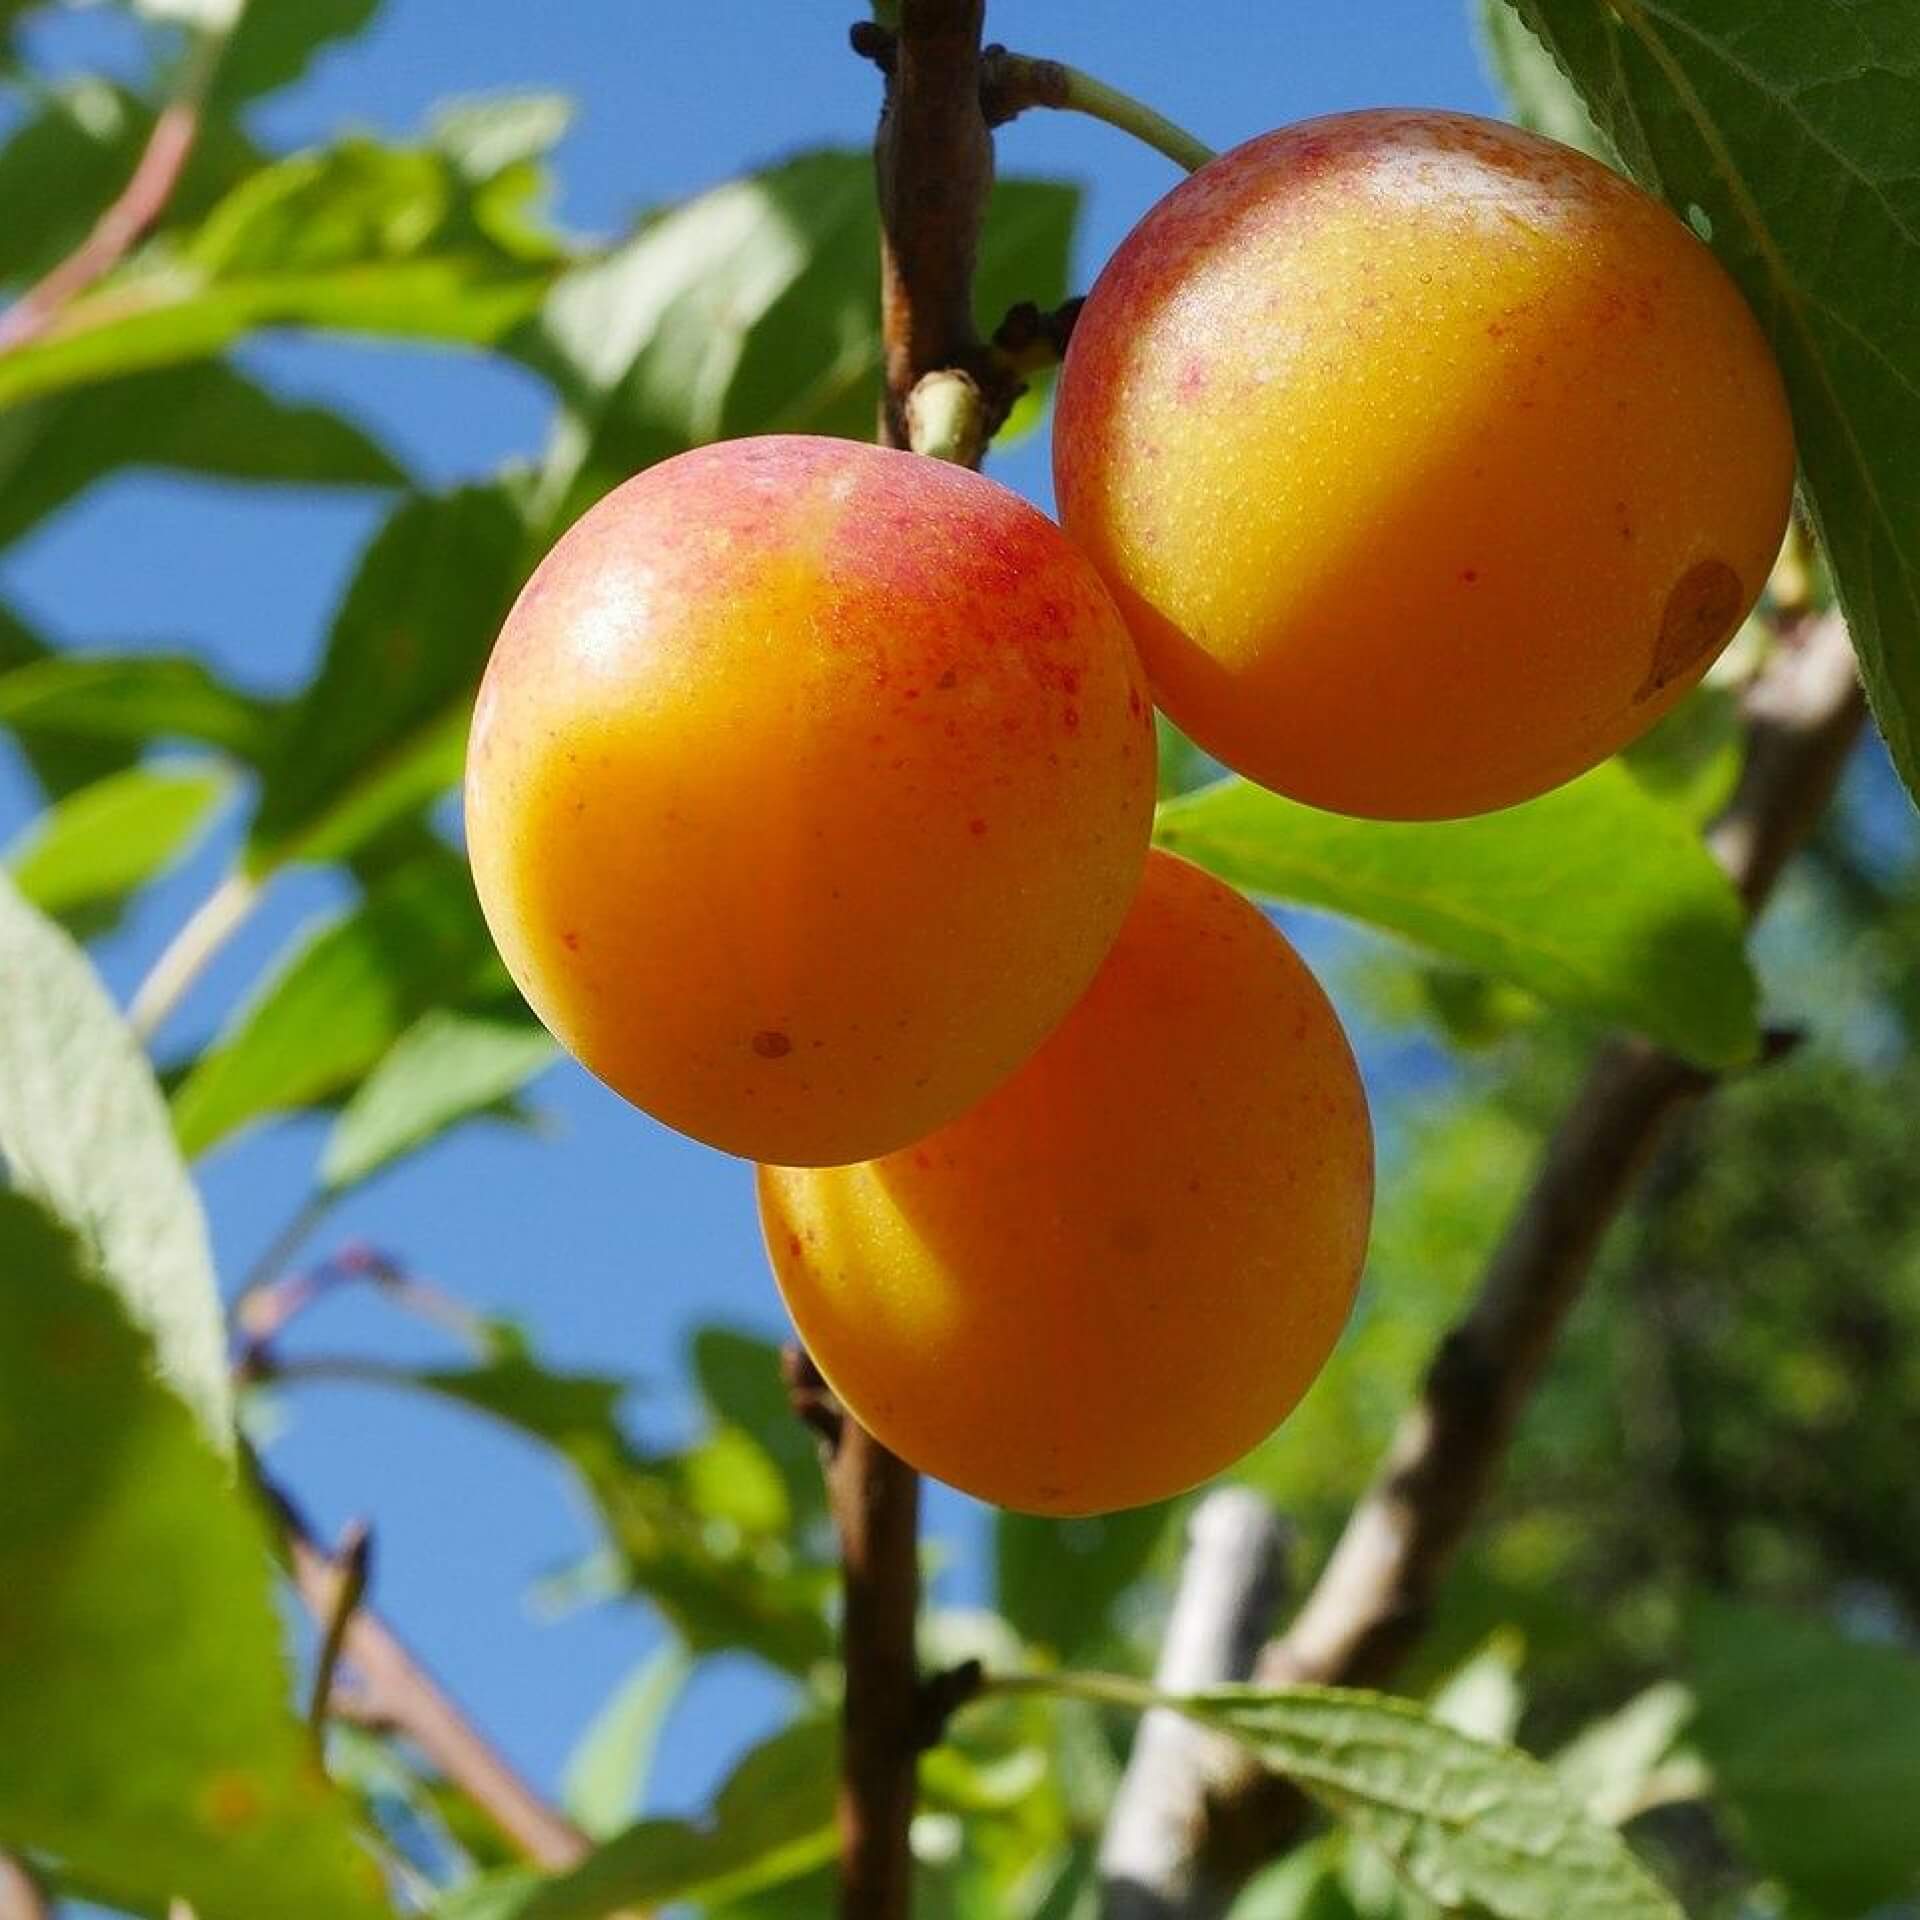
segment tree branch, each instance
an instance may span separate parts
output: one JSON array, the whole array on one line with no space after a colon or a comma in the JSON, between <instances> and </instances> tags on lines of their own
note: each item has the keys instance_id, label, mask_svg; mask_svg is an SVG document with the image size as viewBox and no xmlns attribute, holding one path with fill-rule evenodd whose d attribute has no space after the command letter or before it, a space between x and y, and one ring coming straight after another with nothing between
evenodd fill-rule
<instances>
[{"instance_id":1,"label":"tree branch","mask_svg":"<svg viewBox=\"0 0 1920 1920\"><path fill-rule=\"evenodd\" d=\"M346 1719L407 1736L448 1780L456 1784L531 1861L552 1871L576 1865L591 1849L587 1837L541 1799L444 1693L386 1623L368 1607L346 1605L351 1568L326 1553L289 1497L256 1470L257 1485L278 1520L287 1545L294 1586L322 1632L338 1632L340 1657L358 1680L353 1693L336 1695L332 1709Z\"/></svg>"},{"instance_id":2,"label":"tree branch","mask_svg":"<svg viewBox=\"0 0 1920 1920\"><path fill-rule=\"evenodd\" d=\"M874 150L881 233L881 300L886 372L880 436L887 445L922 446L974 465L1017 389L1017 380L980 344L974 328L972 280L992 176L992 145L980 105L980 46L985 0L902 0L886 71L886 95ZM911 1902L910 1826L916 1795L921 1706L915 1638L918 1604L918 1476L843 1412L836 1423L817 1372L804 1362L788 1374L797 1409L822 1436L828 1494L842 1556L845 1689L840 1794L841 1912L845 1920L906 1920ZM908 404L923 389L911 424Z\"/></svg>"},{"instance_id":3,"label":"tree branch","mask_svg":"<svg viewBox=\"0 0 1920 1920\"><path fill-rule=\"evenodd\" d=\"M74 252L56 265L0 316L0 353L17 350L37 340L53 325L65 307L117 267L163 215L178 186L199 134L204 102L230 34L231 29L196 35L175 97L159 114L129 181Z\"/></svg>"},{"instance_id":4,"label":"tree branch","mask_svg":"<svg viewBox=\"0 0 1920 1920\"><path fill-rule=\"evenodd\" d=\"M1711 1087L1711 1077L1641 1040L1605 1046L1546 1148L1538 1171L1465 1316L1444 1339L1380 1470L1287 1633L1264 1650L1255 1672L1261 1682L1376 1685L1386 1682L1425 1626L1439 1585L1504 1459L1509 1442L1602 1244L1676 1110ZM1836 613L1806 619L1784 639L1744 701L1747 753L1740 786L1708 840L1752 916L1761 910L1784 868L1824 811L1859 732L1865 712L1844 627ZM1293 1841L1308 1819L1305 1803L1284 1782L1249 1776L1213 1802L1203 1849L1212 1877L1230 1887Z\"/></svg>"},{"instance_id":5,"label":"tree branch","mask_svg":"<svg viewBox=\"0 0 1920 1920\"><path fill-rule=\"evenodd\" d=\"M1206 1830L1208 1794L1220 1779L1235 1771L1237 1744L1167 1709L1153 1709L1138 1724L1124 1776L1108 1815L1099 1856L1104 1920L1157 1920L1174 1913L1210 1920L1226 1911L1235 1889L1208 1887L1198 1846ZM1179 1694L1247 1678L1281 1601L1287 1533L1268 1502L1247 1488L1227 1487L1210 1494L1196 1507L1189 1523L1188 1544L1155 1673L1155 1688Z\"/></svg>"}]
</instances>

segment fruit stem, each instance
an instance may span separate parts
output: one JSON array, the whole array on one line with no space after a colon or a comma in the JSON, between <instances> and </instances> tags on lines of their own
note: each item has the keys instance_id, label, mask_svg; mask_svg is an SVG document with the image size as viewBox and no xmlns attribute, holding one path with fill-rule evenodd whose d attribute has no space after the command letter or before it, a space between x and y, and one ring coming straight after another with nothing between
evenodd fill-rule
<instances>
[{"instance_id":1,"label":"fruit stem","mask_svg":"<svg viewBox=\"0 0 1920 1920\"><path fill-rule=\"evenodd\" d=\"M982 104L989 126L999 126L1032 106L1081 112L1132 135L1191 173L1216 157L1215 150L1145 103L1064 62L1021 55L997 46L987 50L982 65Z\"/></svg>"},{"instance_id":2,"label":"fruit stem","mask_svg":"<svg viewBox=\"0 0 1920 1920\"><path fill-rule=\"evenodd\" d=\"M1137 138L1189 172L1196 171L1216 157L1216 151L1166 117L1135 98L1070 65L1062 65L1065 87L1064 107L1093 117Z\"/></svg>"}]
</instances>

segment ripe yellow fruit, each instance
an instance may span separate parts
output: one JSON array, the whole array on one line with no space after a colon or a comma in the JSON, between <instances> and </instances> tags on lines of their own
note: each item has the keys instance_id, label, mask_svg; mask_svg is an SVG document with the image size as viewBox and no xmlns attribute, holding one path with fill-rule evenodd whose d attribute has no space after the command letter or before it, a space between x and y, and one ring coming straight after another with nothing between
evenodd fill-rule
<instances>
[{"instance_id":1,"label":"ripe yellow fruit","mask_svg":"<svg viewBox=\"0 0 1920 1920\"><path fill-rule=\"evenodd\" d=\"M1103 574L1129 620L1161 705L1201 745L1250 778L1302 801L1362 815L1424 819L1479 812L1530 798L1583 771L1648 728L1696 682L1759 595L1786 526L1795 464L1790 419L1773 355L1739 292L1707 247L1662 205L1594 160L1521 130L1450 112L1374 110L1309 121L1253 140L1204 167L1151 210L1104 268L1079 318L1060 381L1053 452L1061 522Z\"/></svg>"},{"instance_id":2,"label":"ripe yellow fruit","mask_svg":"<svg viewBox=\"0 0 1920 1920\"><path fill-rule=\"evenodd\" d=\"M513 978L561 1042L616 1091L681 1131L739 1155L791 1164L844 1163L903 1145L960 1114L1019 1064L1085 989L1126 913L1145 857L1154 782L1152 716L1134 649L1100 581L1051 522L999 484L935 460L837 440L772 437L722 443L656 465L605 498L560 541L527 585L501 634L476 705L465 793L469 852L482 907Z\"/></svg>"},{"instance_id":3,"label":"ripe yellow fruit","mask_svg":"<svg viewBox=\"0 0 1920 1920\"><path fill-rule=\"evenodd\" d=\"M1230 1465L1290 1412L1326 1360L1348 1315L1364 1253L1371 1207L1372 1151L1364 1092L1343 1032L1324 994L1287 942L1234 890L1173 856L1153 853L1134 908L1088 993L1018 1073L962 1118L912 1147L865 1165L824 1170L761 1168L758 1188L768 1253L795 1325L836 1394L869 1430L913 1465L987 1501L1042 1514L1087 1514L1140 1504L1181 1491Z\"/></svg>"}]
</instances>

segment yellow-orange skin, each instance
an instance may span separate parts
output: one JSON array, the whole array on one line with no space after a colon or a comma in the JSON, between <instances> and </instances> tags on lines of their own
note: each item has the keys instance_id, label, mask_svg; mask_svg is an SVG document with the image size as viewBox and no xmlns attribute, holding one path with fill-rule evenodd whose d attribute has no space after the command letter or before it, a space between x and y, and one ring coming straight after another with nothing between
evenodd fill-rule
<instances>
[{"instance_id":1,"label":"yellow-orange skin","mask_svg":"<svg viewBox=\"0 0 1920 1920\"><path fill-rule=\"evenodd\" d=\"M1795 461L1778 368L1749 309L1708 248L1667 209L1607 168L1561 145L1497 123L1436 111L1368 111L1310 121L1258 138L1210 163L1149 211L1102 272L1078 320L1060 382L1053 453L1061 523L1100 569L1129 619L1161 705L1197 742L1252 779L1308 803L1368 816L1430 819L1485 811L1532 797L1578 774L1649 727L1697 681L1758 596L1786 528Z\"/></svg>"},{"instance_id":2,"label":"yellow-orange skin","mask_svg":"<svg viewBox=\"0 0 1920 1920\"><path fill-rule=\"evenodd\" d=\"M869 1430L913 1465L991 1503L1045 1515L1099 1513L1167 1497L1219 1472L1260 1440L1294 1407L1329 1356L1349 1312L1366 1245L1372 1194L1372 1141L1361 1081L1333 1008L1292 948L1238 893L1180 859L1155 851L1133 910L1087 995L1016 1075L958 1121L911 1148L866 1165L820 1171L761 1169L760 1211L771 1262L796 1327L835 1392Z\"/></svg>"},{"instance_id":3,"label":"yellow-orange skin","mask_svg":"<svg viewBox=\"0 0 1920 1920\"><path fill-rule=\"evenodd\" d=\"M650 468L599 503L553 548L509 615L476 704L466 786L468 847L480 899L501 954L532 1006L566 1047L610 1086L675 1128L732 1153L793 1165L848 1162L896 1147L952 1119L1012 1071L1075 1001L1123 920L1144 860L1153 795L1153 722L1137 658L1102 584L1050 522L1002 486L947 464L843 441L771 436L710 446Z\"/></svg>"}]
</instances>

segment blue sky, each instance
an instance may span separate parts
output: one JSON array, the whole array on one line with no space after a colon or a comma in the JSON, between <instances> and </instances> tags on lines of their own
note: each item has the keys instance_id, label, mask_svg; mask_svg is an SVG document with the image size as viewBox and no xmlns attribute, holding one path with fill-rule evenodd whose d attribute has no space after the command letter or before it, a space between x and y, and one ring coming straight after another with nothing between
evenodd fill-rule
<instances>
[{"instance_id":1,"label":"blue sky","mask_svg":"<svg viewBox=\"0 0 1920 1920\"><path fill-rule=\"evenodd\" d=\"M255 131L276 145L311 143L351 122L401 137L448 95L539 89L572 94L580 113L558 156L560 216L583 233L614 234L633 214L809 144L865 142L876 103L876 76L845 50L849 0L715 0L696 8L632 0L387 0L379 27L258 111ZM783 1324L758 1244L747 1169L658 1128L569 1066L554 1070L537 1091L557 1138L472 1127L344 1207L315 1249L363 1236L473 1304L520 1318L555 1362L639 1376L633 1419L648 1437L673 1438L689 1415L682 1356L693 1328L718 1319L776 1334ZM327 1530L366 1515L377 1538L376 1599L516 1762L549 1787L592 1711L659 1635L643 1606L598 1606L543 1624L528 1606L529 1585L592 1547L589 1516L559 1467L517 1440L459 1414L371 1388L324 1387L288 1399L271 1462ZM0 559L0 594L62 644L193 646L245 684L283 690L308 674L351 561L381 511L375 502L131 476L100 489ZM1250 0L1182 7L1096 0L990 0L990 36L1085 66L1221 146L1312 113L1380 103L1493 108L1463 13L1443 0L1358 0L1344 7L1286 7ZM287 339L249 349L249 368L285 394L324 401L367 422L432 485L477 475L541 445L548 402L528 374L475 357ZM1031 114L1001 136L1001 169L1073 178L1087 188L1077 284L1176 176L1169 163L1089 120ZM296 1122L251 1136L207 1163L204 1186L223 1271L233 1282L303 1196L320 1130ZM667 1730L654 1801L667 1810L699 1803L738 1745L781 1714L781 1691L748 1663L720 1662L694 1687ZM337 898L323 879L291 875L168 1029L175 1043L205 1032L295 931ZM219 871L224 846L215 842L161 889L100 954L110 983L123 994ZM342 1300L313 1313L292 1350L426 1356L443 1351L372 1304ZM943 1545L940 1597L962 1602L982 1592L980 1510L934 1489L927 1519ZM123 65L123 25L105 12L54 23L38 40L50 59ZM1047 505L1044 438L992 464L997 475ZM26 824L27 793L11 764L0 765L0 841Z\"/></svg>"}]
</instances>

